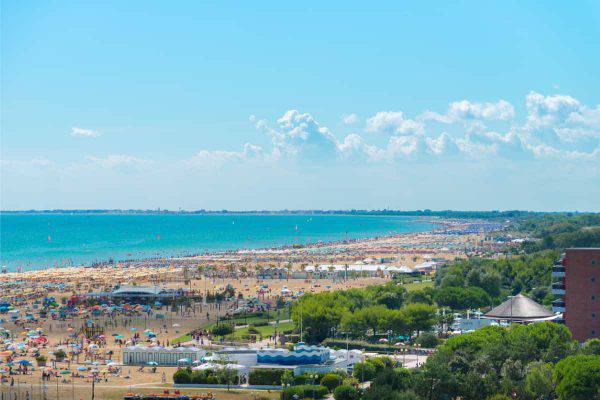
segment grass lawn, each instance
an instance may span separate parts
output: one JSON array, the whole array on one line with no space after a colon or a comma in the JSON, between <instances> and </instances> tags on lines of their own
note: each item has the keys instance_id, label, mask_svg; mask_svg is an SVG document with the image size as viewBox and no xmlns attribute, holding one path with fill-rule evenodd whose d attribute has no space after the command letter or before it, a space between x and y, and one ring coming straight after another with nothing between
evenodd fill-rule
<instances>
[{"instance_id":1,"label":"grass lawn","mask_svg":"<svg viewBox=\"0 0 600 400\"><path fill-rule=\"evenodd\" d=\"M190 341L192 339L190 334L188 333L172 340L171 343L173 344L177 344L177 343Z\"/></svg>"},{"instance_id":2,"label":"grass lawn","mask_svg":"<svg viewBox=\"0 0 600 400\"><path fill-rule=\"evenodd\" d=\"M430 287L433 287L433 283L432 281L428 281L424 282L420 281L422 282L413 282L402 285L408 292L422 289Z\"/></svg>"},{"instance_id":3,"label":"grass lawn","mask_svg":"<svg viewBox=\"0 0 600 400\"><path fill-rule=\"evenodd\" d=\"M274 325L268 325L266 326L259 326L255 328L260 332L260 334L264 337L270 336L274 334L276 326ZM284 322L279 324L279 332L284 331L291 330L295 327L294 322L290 321L288 322ZM236 329L234 335L240 338L244 335L248 335L248 327L243 327L245 328Z\"/></svg>"},{"instance_id":4,"label":"grass lawn","mask_svg":"<svg viewBox=\"0 0 600 400\"><path fill-rule=\"evenodd\" d=\"M273 322L276 317L276 313L270 313L268 320L265 316L254 316L245 318L243 317L237 317L225 320L221 320L220 323L242 323L246 322L250 325L262 322ZM268 324L270 325L256 327L260 334L264 337L272 335L275 331L275 325ZM177 338L173 339L171 343L176 344L182 342L190 341L192 336L188 333ZM283 322L279 324L279 331L293 330L294 326L293 322ZM248 327L244 327L235 330L234 336L239 339L248 334ZM203 328L209 330L216 326L216 321L205 326ZM280 320L287 319L287 313L280 312Z\"/></svg>"}]
</instances>

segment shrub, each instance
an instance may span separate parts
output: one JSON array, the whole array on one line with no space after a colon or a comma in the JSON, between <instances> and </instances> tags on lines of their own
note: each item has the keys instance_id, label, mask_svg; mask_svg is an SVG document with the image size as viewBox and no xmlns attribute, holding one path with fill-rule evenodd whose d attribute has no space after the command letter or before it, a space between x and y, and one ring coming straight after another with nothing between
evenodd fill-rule
<instances>
[{"instance_id":1,"label":"shrub","mask_svg":"<svg viewBox=\"0 0 600 400\"><path fill-rule=\"evenodd\" d=\"M376 358L368 358L365 362L372 365L375 369L375 372L378 373L382 371L386 366L386 364L383 358L378 357Z\"/></svg>"},{"instance_id":2,"label":"shrub","mask_svg":"<svg viewBox=\"0 0 600 400\"><path fill-rule=\"evenodd\" d=\"M182 369L178 370L174 373L173 378L174 383L179 384L187 384L191 383L191 371L188 369Z\"/></svg>"},{"instance_id":3,"label":"shrub","mask_svg":"<svg viewBox=\"0 0 600 400\"><path fill-rule=\"evenodd\" d=\"M58 360L60 360L66 357L66 353L61 349L54 351L54 357Z\"/></svg>"},{"instance_id":4,"label":"shrub","mask_svg":"<svg viewBox=\"0 0 600 400\"><path fill-rule=\"evenodd\" d=\"M398 350L398 347L393 345L388 344L376 343L371 343L366 341L358 340L349 340L347 344L345 340L328 338L323 341L322 345L330 347L342 349L346 349L347 346L350 350L354 349L358 349L373 352L392 352Z\"/></svg>"},{"instance_id":5,"label":"shrub","mask_svg":"<svg viewBox=\"0 0 600 400\"><path fill-rule=\"evenodd\" d=\"M220 324L220 325L213 327L211 331L213 335L222 336L228 335L233 333L235 328L231 325L227 324Z\"/></svg>"},{"instance_id":6,"label":"shrub","mask_svg":"<svg viewBox=\"0 0 600 400\"><path fill-rule=\"evenodd\" d=\"M582 353L588 355L595 355L599 356L600 354L600 339L595 338L587 340L583 345L582 348Z\"/></svg>"},{"instance_id":7,"label":"shrub","mask_svg":"<svg viewBox=\"0 0 600 400\"><path fill-rule=\"evenodd\" d=\"M304 373L302 374L294 377L294 384L297 385L303 385L310 384L312 385L320 381L320 379L325 375L322 373ZM316 376L316 379L311 378L311 376Z\"/></svg>"},{"instance_id":8,"label":"shrub","mask_svg":"<svg viewBox=\"0 0 600 400\"><path fill-rule=\"evenodd\" d=\"M206 379L209 372L210 371L193 371L191 375L191 383L196 384L202 384L206 383Z\"/></svg>"},{"instance_id":9,"label":"shrub","mask_svg":"<svg viewBox=\"0 0 600 400\"><path fill-rule=\"evenodd\" d=\"M299 399L307 399L309 398L317 400L326 397L328 393L328 389L326 387L319 385L301 385L289 387L283 390L281 396L282 399L292 399L294 395L297 395Z\"/></svg>"},{"instance_id":10,"label":"shrub","mask_svg":"<svg viewBox=\"0 0 600 400\"><path fill-rule=\"evenodd\" d=\"M416 340L416 343L420 345L421 347L426 348L435 348L439 343L439 341L436 335L432 333L428 332L422 332Z\"/></svg>"},{"instance_id":11,"label":"shrub","mask_svg":"<svg viewBox=\"0 0 600 400\"><path fill-rule=\"evenodd\" d=\"M248 333L251 334L260 334L260 331L253 325L249 325L248 328Z\"/></svg>"},{"instance_id":12,"label":"shrub","mask_svg":"<svg viewBox=\"0 0 600 400\"><path fill-rule=\"evenodd\" d=\"M344 384L335 388L333 395L335 400L356 400L360 397L360 393L358 389L351 385Z\"/></svg>"},{"instance_id":13,"label":"shrub","mask_svg":"<svg viewBox=\"0 0 600 400\"><path fill-rule=\"evenodd\" d=\"M272 385L277 386L282 384L281 379L286 369L255 369L250 371L249 378L249 384L254 385Z\"/></svg>"},{"instance_id":14,"label":"shrub","mask_svg":"<svg viewBox=\"0 0 600 400\"><path fill-rule=\"evenodd\" d=\"M361 382L369 381L373 379L376 374L376 370L375 366L371 363L365 362L359 362L354 365L353 376Z\"/></svg>"},{"instance_id":15,"label":"shrub","mask_svg":"<svg viewBox=\"0 0 600 400\"><path fill-rule=\"evenodd\" d=\"M327 373L321 378L320 383L323 386L327 387L327 388L330 392L340 385L342 381L342 377L340 375L333 373Z\"/></svg>"},{"instance_id":16,"label":"shrub","mask_svg":"<svg viewBox=\"0 0 600 400\"><path fill-rule=\"evenodd\" d=\"M268 322L266 321L258 321L253 324L253 325L257 327L266 326L268 326Z\"/></svg>"}]
</instances>

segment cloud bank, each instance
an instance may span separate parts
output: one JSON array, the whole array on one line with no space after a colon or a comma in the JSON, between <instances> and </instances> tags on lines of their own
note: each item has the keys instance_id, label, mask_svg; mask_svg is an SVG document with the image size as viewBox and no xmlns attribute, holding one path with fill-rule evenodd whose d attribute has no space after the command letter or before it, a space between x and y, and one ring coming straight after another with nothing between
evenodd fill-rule
<instances>
[{"instance_id":1,"label":"cloud bank","mask_svg":"<svg viewBox=\"0 0 600 400\"><path fill-rule=\"evenodd\" d=\"M245 150L229 157L238 160L256 159L258 152L263 158L267 153L269 161L288 160L315 162L326 160L332 162L396 163L406 161L424 160L434 162L447 159L460 160L502 159L516 161L530 159L565 159L575 161L598 161L600 152L600 106L590 107L569 96L563 95L544 95L531 91L525 98L525 115L519 117L513 105L504 100L479 103L466 100L451 102L444 112L427 110L410 118L402 111L382 111L366 118L364 132L354 132L339 137L310 114L290 109L272 124L253 115L250 119L257 128L272 137L272 148L249 153ZM213 152L203 156L221 159L220 152ZM388 142L384 145L374 143L383 137Z\"/></svg>"}]
</instances>

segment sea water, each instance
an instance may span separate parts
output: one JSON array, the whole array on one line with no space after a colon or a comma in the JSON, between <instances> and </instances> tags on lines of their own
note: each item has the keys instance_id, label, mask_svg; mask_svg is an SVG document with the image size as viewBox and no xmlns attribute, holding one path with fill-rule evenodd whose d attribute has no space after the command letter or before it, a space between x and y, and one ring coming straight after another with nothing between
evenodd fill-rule
<instances>
[{"instance_id":1,"label":"sea water","mask_svg":"<svg viewBox=\"0 0 600 400\"><path fill-rule=\"evenodd\" d=\"M189 255L239 249L270 248L320 242L326 242L393 234L431 230L436 226L428 221L414 217L342 215L301 215L169 214L74 214L38 213L24 214L2 213L0 217L0 263L11 271L20 267L24 270L57 266L80 265L103 261Z\"/></svg>"}]
</instances>

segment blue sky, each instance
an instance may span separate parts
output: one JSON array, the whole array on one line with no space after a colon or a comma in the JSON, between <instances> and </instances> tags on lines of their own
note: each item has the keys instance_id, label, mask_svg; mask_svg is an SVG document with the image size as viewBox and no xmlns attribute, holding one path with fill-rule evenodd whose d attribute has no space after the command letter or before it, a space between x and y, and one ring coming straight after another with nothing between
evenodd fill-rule
<instances>
[{"instance_id":1,"label":"blue sky","mask_svg":"<svg viewBox=\"0 0 600 400\"><path fill-rule=\"evenodd\" d=\"M502 1L494 2L283 2L150 2L134 1L74 2L64 1L28 2L2 1L1 53L1 209L78 208L263 209L332 208L600 210L600 3L591 1L563 2Z\"/></svg>"}]
</instances>

